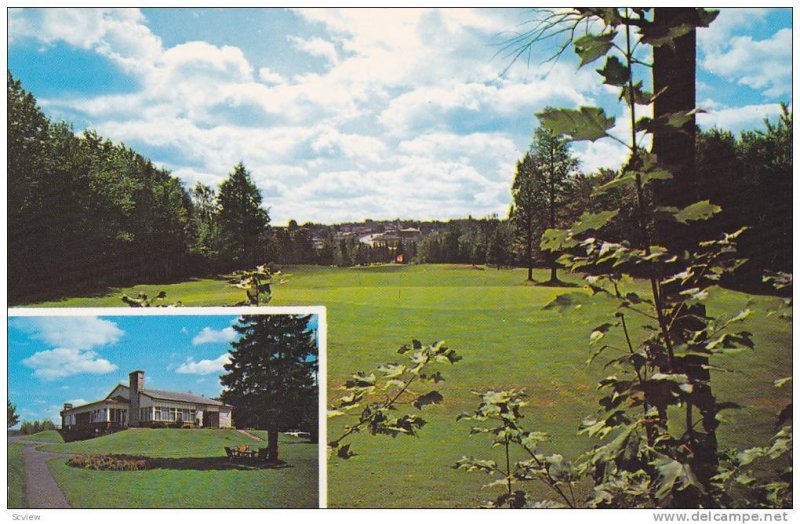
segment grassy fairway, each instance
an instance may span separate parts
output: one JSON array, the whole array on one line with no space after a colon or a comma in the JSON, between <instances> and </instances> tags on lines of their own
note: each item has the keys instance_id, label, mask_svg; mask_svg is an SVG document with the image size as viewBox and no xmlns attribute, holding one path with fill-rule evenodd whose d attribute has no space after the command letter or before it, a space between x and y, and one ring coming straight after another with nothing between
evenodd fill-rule
<instances>
[{"instance_id":1,"label":"grassy fairway","mask_svg":"<svg viewBox=\"0 0 800 524\"><path fill-rule=\"evenodd\" d=\"M281 434L280 453L287 466L273 469L233 464L228 461L223 448L243 444L253 447L266 447L265 440L258 442L232 430L133 429L90 440L45 446L45 450L75 453L109 453L143 455L160 459L155 470L125 472L84 470L67 466L65 459L53 459L49 464L53 475L72 507L80 508L313 508L318 506L318 447ZM266 432L255 432L261 439L266 439Z\"/></svg>"},{"instance_id":2,"label":"grassy fairway","mask_svg":"<svg viewBox=\"0 0 800 524\"><path fill-rule=\"evenodd\" d=\"M329 397L339 394L336 389L353 371L366 371L381 363L397 360L396 348L416 337L424 342L444 339L465 358L444 373L446 381L438 385L445 398L443 405L427 407L423 415L429 423L422 429L420 438L394 439L383 437L356 436L352 448L358 455L345 462L334 460L329 463L329 504L335 507L474 507L494 493L480 488L487 478L453 470L449 467L464 454L499 459L481 436L469 437L469 423L454 421L457 414L478 404L471 391L493 388L525 388L531 402L525 418L528 428L545 431L553 436L552 450L573 458L593 443L574 435L582 418L595 412L600 395L595 389L596 380L615 371L603 369L601 361L586 367L588 337L592 328L609 320L613 314L609 304L600 303L569 314L540 310L542 306L566 290L526 284L524 270L480 270L467 266L421 265L338 269L310 267L288 269L294 275L288 284L276 287L271 305L326 305L329 311L328 367ZM723 444L740 447L764 443L769 438L777 412L789 400L790 389L774 390L772 380L791 374L791 337L789 324L765 315L764 306L771 300L718 289L709 300L709 313L736 312L754 299L754 314L740 327L753 332L757 350L738 354L714 363L738 372L713 374L714 390L720 400L739 402L746 409L726 412L720 435ZM190 281L167 290L169 299L192 297L191 305L224 305L241 301L240 289L229 295L224 282ZM122 305L116 297L92 299L71 299L57 305ZM335 437L347 421L332 418L328 434ZM633 323L632 336L639 339L643 332ZM580 285L580 278L564 274L565 279ZM543 271L534 275L540 281L548 277Z\"/></svg>"},{"instance_id":3,"label":"grassy fairway","mask_svg":"<svg viewBox=\"0 0 800 524\"><path fill-rule=\"evenodd\" d=\"M7 508L22 508L26 507L24 490L25 478L24 459L23 454L24 444L16 443L10 443L7 449L8 454L7 475L8 490L7 491Z\"/></svg>"}]
</instances>

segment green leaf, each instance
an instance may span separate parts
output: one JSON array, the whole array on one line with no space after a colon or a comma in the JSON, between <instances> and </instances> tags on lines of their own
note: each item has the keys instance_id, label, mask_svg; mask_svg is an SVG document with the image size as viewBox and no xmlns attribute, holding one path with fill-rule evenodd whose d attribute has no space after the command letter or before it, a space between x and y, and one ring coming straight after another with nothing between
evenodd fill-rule
<instances>
[{"instance_id":1,"label":"green leaf","mask_svg":"<svg viewBox=\"0 0 800 524\"><path fill-rule=\"evenodd\" d=\"M562 313L569 309L578 309L584 304L588 302L590 298L587 294L579 292L575 292L557 296L557 297L543 307L544 310L549 310L556 309Z\"/></svg>"},{"instance_id":2,"label":"green leaf","mask_svg":"<svg viewBox=\"0 0 800 524\"><path fill-rule=\"evenodd\" d=\"M696 108L689 111L681 111L667 114L660 118L667 126L675 128L682 128L691 122L696 114L706 112L701 109Z\"/></svg>"},{"instance_id":3,"label":"green leaf","mask_svg":"<svg viewBox=\"0 0 800 524\"><path fill-rule=\"evenodd\" d=\"M650 379L654 381L668 381L678 383L680 384L688 382L688 376L685 374L672 374L658 373L654 373Z\"/></svg>"},{"instance_id":4,"label":"green leaf","mask_svg":"<svg viewBox=\"0 0 800 524\"><path fill-rule=\"evenodd\" d=\"M766 452L765 448L759 447L755 447L744 450L736 454L736 458L740 466L748 465L760 458L764 457Z\"/></svg>"},{"instance_id":5,"label":"green leaf","mask_svg":"<svg viewBox=\"0 0 800 524\"><path fill-rule=\"evenodd\" d=\"M547 108L537 115L541 125L549 129L558 135L569 135L573 141L586 140L593 141L608 136L607 131L613 127L615 123L614 117L607 117L603 109L596 107L582 107L578 110Z\"/></svg>"},{"instance_id":6,"label":"green leaf","mask_svg":"<svg viewBox=\"0 0 800 524\"><path fill-rule=\"evenodd\" d=\"M783 377L785 378L778 379L774 381L774 387L776 388L780 388L789 382L792 381L792 377Z\"/></svg>"},{"instance_id":7,"label":"green leaf","mask_svg":"<svg viewBox=\"0 0 800 524\"><path fill-rule=\"evenodd\" d=\"M350 451L350 444L346 444L346 445L339 447L337 451L337 456L343 460L347 460L356 454Z\"/></svg>"},{"instance_id":8,"label":"green leaf","mask_svg":"<svg viewBox=\"0 0 800 524\"><path fill-rule=\"evenodd\" d=\"M624 99L628 106L632 105L634 103L638 105L649 105L652 101L653 97L652 93L646 92L642 90L642 81L637 81L633 86L627 85L623 86L620 96L620 99Z\"/></svg>"},{"instance_id":9,"label":"green leaf","mask_svg":"<svg viewBox=\"0 0 800 524\"><path fill-rule=\"evenodd\" d=\"M698 27L707 27L714 19L719 12L713 11L708 11L701 9L694 9L694 10L675 20L670 25L654 23L642 26L640 30L642 37L642 43L656 47L667 45L673 47L676 39L686 35L693 31Z\"/></svg>"},{"instance_id":10,"label":"green leaf","mask_svg":"<svg viewBox=\"0 0 800 524\"><path fill-rule=\"evenodd\" d=\"M614 325L610 323L604 323L597 327L591 332L589 345L593 345L603 338L610 328Z\"/></svg>"},{"instance_id":11,"label":"green leaf","mask_svg":"<svg viewBox=\"0 0 800 524\"><path fill-rule=\"evenodd\" d=\"M480 471L490 473L497 470L496 462L489 460L482 460L471 457L463 456L453 467L456 469L462 469L469 472L476 471Z\"/></svg>"},{"instance_id":12,"label":"green leaf","mask_svg":"<svg viewBox=\"0 0 800 524\"><path fill-rule=\"evenodd\" d=\"M352 375L352 379L345 382L345 387L349 389L350 388L365 388L369 387L374 386L376 381L376 377L374 373L367 375L363 373L357 373Z\"/></svg>"},{"instance_id":13,"label":"green leaf","mask_svg":"<svg viewBox=\"0 0 800 524\"><path fill-rule=\"evenodd\" d=\"M557 252L577 246L578 244L571 236L570 232L568 230L558 229L546 229L542 235L540 246L541 250Z\"/></svg>"},{"instance_id":14,"label":"green leaf","mask_svg":"<svg viewBox=\"0 0 800 524\"><path fill-rule=\"evenodd\" d=\"M438 391L432 391L420 396L415 400L413 401L412 405L420 410L426 405L442 403L443 397Z\"/></svg>"},{"instance_id":15,"label":"green leaf","mask_svg":"<svg viewBox=\"0 0 800 524\"><path fill-rule=\"evenodd\" d=\"M637 173L640 177L641 181L643 187L655 180L668 180L674 177L669 171L662 169L657 169L650 171L643 172L633 171L629 171L624 173L620 176L609 182L601 186L597 187L594 191L594 195L600 195L610 190L620 186L628 185L632 186L635 185Z\"/></svg>"},{"instance_id":16,"label":"green leaf","mask_svg":"<svg viewBox=\"0 0 800 524\"><path fill-rule=\"evenodd\" d=\"M579 219L577 224L574 225L571 229L572 235L577 235L590 230L598 230L603 227L618 214L619 210L611 210L597 213L584 212Z\"/></svg>"},{"instance_id":17,"label":"green leaf","mask_svg":"<svg viewBox=\"0 0 800 524\"><path fill-rule=\"evenodd\" d=\"M707 199L690 205L682 209L671 207L657 207L655 210L660 218L664 218L671 219L683 224L687 224L691 221L707 220L722 210L719 206L712 204Z\"/></svg>"},{"instance_id":18,"label":"green leaf","mask_svg":"<svg viewBox=\"0 0 800 524\"><path fill-rule=\"evenodd\" d=\"M520 442L524 447L526 447L532 451L535 451L536 447L541 443L550 441L550 435L546 433L542 432L529 432L523 436Z\"/></svg>"},{"instance_id":19,"label":"green leaf","mask_svg":"<svg viewBox=\"0 0 800 524\"><path fill-rule=\"evenodd\" d=\"M592 62L604 55L611 49L616 32L612 32L599 35L587 34L575 40L573 44L576 53L581 59L579 66L580 67Z\"/></svg>"},{"instance_id":20,"label":"green leaf","mask_svg":"<svg viewBox=\"0 0 800 524\"><path fill-rule=\"evenodd\" d=\"M616 86L621 86L625 85L629 77L627 69L616 56L608 56L605 65L603 69L597 69L597 72L604 77L604 84Z\"/></svg>"},{"instance_id":21,"label":"green leaf","mask_svg":"<svg viewBox=\"0 0 800 524\"><path fill-rule=\"evenodd\" d=\"M666 456L653 461L651 464L656 467L659 473L659 477L658 488L656 492L656 496L661 502L669 497L674 489L681 491L691 486L695 487L702 492L705 492L702 485L698 480L688 464L683 464Z\"/></svg>"}]
</instances>

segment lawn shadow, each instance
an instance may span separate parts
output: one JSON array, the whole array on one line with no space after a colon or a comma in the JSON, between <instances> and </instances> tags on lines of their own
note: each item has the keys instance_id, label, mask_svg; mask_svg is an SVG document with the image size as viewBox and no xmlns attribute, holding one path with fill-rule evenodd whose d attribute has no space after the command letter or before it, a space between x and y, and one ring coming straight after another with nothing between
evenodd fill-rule
<instances>
[{"instance_id":1,"label":"lawn shadow","mask_svg":"<svg viewBox=\"0 0 800 524\"><path fill-rule=\"evenodd\" d=\"M357 270L361 272L378 273L390 273L397 272L401 271L406 268L406 264L380 264L376 265L360 266L355 266L349 269Z\"/></svg>"},{"instance_id":2,"label":"lawn shadow","mask_svg":"<svg viewBox=\"0 0 800 524\"><path fill-rule=\"evenodd\" d=\"M124 279L109 283L86 281L63 283L58 286L49 285L47 288L30 291L13 296L9 300L9 305L15 307L32 305L42 302L64 302L75 299L96 299L103 298L113 295L121 295L123 288L138 286L148 288L154 288L160 286L166 286L209 279L221 278L217 275L207 275L209 276L177 277L160 280L154 280L142 283L132 279ZM151 292L156 293L161 290Z\"/></svg>"},{"instance_id":3,"label":"lawn shadow","mask_svg":"<svg viewBox=\"0 0 800 524\"><path fill-rule=\"evenodd\" d=\"M245 470L278 469L292 468L293 466L283 461L271 462L260 462L240 460L231 460L226 457L189 457L187 458L151 458L149 459L153 469L192 470L208 471L213 470L217 471L226 470Z\"/></svg>"},{"instance_id":4,"label":"lawn shadow","mask_svg":"<svg viewBox=\"0 0 800 524\"><path fill-rule=\"evenodd\" d=\"M572 288L581 287L581 284L572 283L559 280L549 280L547 281L539 282L535 282L531 285L542 287L549 287Z\"/></svg>"}]
</instances>

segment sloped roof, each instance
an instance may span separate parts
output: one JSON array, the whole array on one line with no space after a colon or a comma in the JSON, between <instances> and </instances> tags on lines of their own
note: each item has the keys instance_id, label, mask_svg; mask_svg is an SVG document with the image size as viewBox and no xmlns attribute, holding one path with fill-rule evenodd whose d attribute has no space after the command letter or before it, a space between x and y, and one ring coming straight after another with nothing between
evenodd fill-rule
<instances>
[{"instance_id":1,"label":"sloped roof","mask_svg":"<svg viewBox=\"0 0 800 524\"><path fill-rule=\"evenodd\" d=\"M175 401L220 406L227 406L222 402L202 396L190 393L186 393L149 389L142 389L140 393L154 399Z\"/></svg>"},{"instance_id":2,"label":"sloped roof","mask_svg":"<svg viewBox=\"0 0 800 524\"><path fill-rule=\"evenodd\" d=\"M129 401L125 398L121 396L117 396L113 397L108 397L104 399L96 401L74 406L68 409L62 409L60 413L81 408L97 405L108 404L123 404L127 405Z\"/></svg>"}]
</instances>

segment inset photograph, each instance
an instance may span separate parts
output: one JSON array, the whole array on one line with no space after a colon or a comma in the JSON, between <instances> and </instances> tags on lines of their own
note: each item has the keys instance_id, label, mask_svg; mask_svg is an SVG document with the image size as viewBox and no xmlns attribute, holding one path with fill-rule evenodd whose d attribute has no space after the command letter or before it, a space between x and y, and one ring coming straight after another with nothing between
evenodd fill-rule
<instances>
[{"instance_id":1,"label":"inset photograph","mask_svg":"<svg viewBox=\"0 0 800 524\"><path fill-rule=\"evenodd\" d=\"M46 310L12 311L8 331L8 508L319 508L319 386L319 314L254 314L251 307L246 314L108 314L92 315L97 310L73 311L57 316Z\"/></svg>"}]
</instances>

